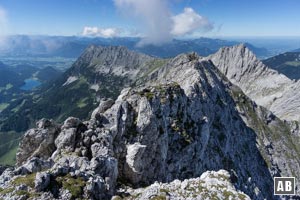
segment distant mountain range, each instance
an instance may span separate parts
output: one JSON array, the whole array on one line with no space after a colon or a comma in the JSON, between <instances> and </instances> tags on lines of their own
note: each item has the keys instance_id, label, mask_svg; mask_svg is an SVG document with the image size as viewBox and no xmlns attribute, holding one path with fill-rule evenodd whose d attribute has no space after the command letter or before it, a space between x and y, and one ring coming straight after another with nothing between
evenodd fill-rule
<instances>
[{"instance_id":1,"label":"distant mountain range","mask_svg":"<svg viewBox=\"0 0 300 200\"><path fill-rule=\"evenodd\" d=\"M296 49L291 52L300 52L300 48L298 49Z\"/></svg>"},{"instance_id":2,"label":"distant mountain range","mask_svg":"<svg viewBox=\"0 0 300 200\"><path fill-rule=\"evenodd\" d=\"M6 38L6 45L0 47L0 55L15 56L56 56L70 58L78 58L88 46L92 44L106 46L124 46L131 50L133 50L153 56L164 58L173 57L181 53L190 52L195 52L202 56L206 56L216 52L220 48L224 46L230 46L239 44L239 42L216 39L204 38L189 40L174 40L169 43L163 44L160 46L149 45L141 47L137 45L140 40L140 38L97 38L78 37L48 36L36 36L19 35L15 36L10 36ZM267 57L271 55L267 49L256 47L246 42L246 46L254 52L258 57L263 58Z\"/></svg>"}]
</instances>

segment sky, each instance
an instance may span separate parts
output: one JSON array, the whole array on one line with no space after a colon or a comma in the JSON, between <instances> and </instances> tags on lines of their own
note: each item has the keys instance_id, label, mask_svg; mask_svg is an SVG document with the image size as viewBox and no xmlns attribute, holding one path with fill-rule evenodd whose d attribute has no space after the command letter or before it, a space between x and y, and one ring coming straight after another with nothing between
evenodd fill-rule
<instances>
[{"instance_id":1,"label":"sky","mask_svg":"<svg viewBox=\"0 0 300 200\"><path fill-rule=\"evenodd\" d=\"M174 38L197 37L221 37L238 36L242 37L249 36L300 36L300 0L0 0L0 35L13 35L18 34L41 35L65 35L88 36L116 37L121 36L140 36L145 38L143 43L160 43Z\"/></svg>"}]
</instances>

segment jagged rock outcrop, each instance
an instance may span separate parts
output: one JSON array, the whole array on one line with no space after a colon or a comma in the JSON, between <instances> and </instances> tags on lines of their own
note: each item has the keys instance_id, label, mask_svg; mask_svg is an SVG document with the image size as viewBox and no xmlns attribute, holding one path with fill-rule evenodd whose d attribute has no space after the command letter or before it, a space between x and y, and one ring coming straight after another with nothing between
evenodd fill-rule
<instances>
[{"instance_id":1,"label":"jagged rock outcrop","mask_svg":"<svg viewBox=\"0 0 300 200\"><path fill-rule=\"evenodd\" d=\"M208 57L229 80L241 88L243 92L260 105L264 106L280 118L286 120L295 120L300 121L300 117L299 113L300 109L300 101L298 89L300 85L300 83L292 80L274 70L269 68L256 58L256 57L246 46L242 44L237 46L221 48L217 53Z\"/></svg>"},{"instance_id":2,"label":"jagged rock outcrop","mask_svg":"<svg viewBox=\"0 0 300 200\"><path fill-rule=\"evenodd\" d=\"M22 164L29 159L33 157L39 157L47 159L47 158L51 156L54 149L55 149L54 143L55 137L56 139L58 132L59 134L59 127L53 121L45 119L42 119L36 123L37 127L36 129L32 129L26 132L20 144L20 149L17 154L17 165L21 165Z\"/></svg>"},{"instance_id":3,"label":"jagged rock outcrop","mask_svg":"<svg viewBox=\"0 0 300 200\"><path fill-rule=\"evenodd\" d=\"M39 199L46 195L52 198L69 199L73 198L106 199L115 195L118 188L129 185L136 188L152 185L148 188L130 191L134 197L140 190L142 199L152 198L148 194L159 195L166 192L157 189L170 188L170 196L178 199L181 192L188 182L194 187L201 187L211 190L210 197L217 196L221 198L227 195L234 197L241 195L247 199L278 199L273 193L273 175L295 175L298 181L300 152L294 137L297 127L291 130L291 125L282 121L271 112L252 101L236 86L230 82L210 61L193 53L180 55L170 60L165 64L149 71L135 82L135 87L123 89L116 101L102 100L98 108L94 111L90 120L83 122L76 118L69 117L59 128L53 125L45 126L38 122L38 128L27 131L17 154L18 168L14 170L6 170L0 177L0 186L6 192L0 192L0 198L8 198L22 196ZM202 192L196 193L185 191L186 198L205 197ZM12 187L26 185L21 196ZM211 186L216 183L222 185L224 190L217 192ZM38 151L34 149L26 153L28 148L24 141L29 141ZM155 182L171 182L158 187ZM176 185L181 185L180 190L176 192ZM46 133L51 136L46 137L42 133ZM40 143L47 144L40 147Z\"/></svg>"}]
</instances>

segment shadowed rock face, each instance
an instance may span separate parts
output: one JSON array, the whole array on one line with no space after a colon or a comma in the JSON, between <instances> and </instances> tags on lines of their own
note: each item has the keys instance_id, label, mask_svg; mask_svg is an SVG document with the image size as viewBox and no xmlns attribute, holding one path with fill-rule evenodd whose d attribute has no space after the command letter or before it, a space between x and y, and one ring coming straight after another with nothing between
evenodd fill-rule
<instances>
[{"instance_id":1,"label":"shadowed rock face","mask_svg":"<svg viewBox=\"0 0 300 200\"><path fill-rule=\"evenodd\" d=\"M0 164L0 175L4 172L7 167L5 166L1 166Z\"/></svg>"},{"instance_id":2,"label":"shadowed rock face","mask_svg":"<svg viewBox=\"0 0 300 200\"><path fill-rule=\"evenodd\" d=\"M219 179L226 189L234 191L229 195L233 198L244 193L253 199L277 199L273 194L273 176L294 174L299 171L299 150L293 140L294 136L291 132L289 124L283 122L269 111L253 102L236 86L229 82L225 76L215 67L211 61L193 54L182 54L170 60L162 66L138 78L135 87L124 89L116 101L109 100L103 100L93 114L89 121L82 122L78 119L69 117L62 126L57 126L52 122L45 126L46 119L37 123L37 128L28 131L21 143L17 159L19 164L17 169L4 172L0 178L0 187L9 188L14 184L24 181L20 175L24 175L28 178L32 178L30 174L42 171L33 177L35 185L23 190L30 193L43 192L38 194L40 199L44 195L68 199L77 197L93 199L109 198L115 194L120 185L129 185L134 188L129 192L133 197L140 192L138 188L151 185L143 191L141 198L146 198L156 188L154 181L171 182L177 179L182 180L176 184L183 188L189 181L195 189L199 187L192 178L201 177L201 187L210 188L211 179ZM12 191L4 195L0 193L0 197L7 198L15 195ZM161 188L173 187L174 182ZM197 197L204 198L204 194L200 192ZM153 192L156 196L164 195L159 192ZM30 151L26 151L29 146L35 147ZM179 192L173 191L174 198ZM211 173L217 175L210 178ZM222 192L218 195L227 195ZM71 185L76 185L76 189Z\"/></svg>"}]
</instances>

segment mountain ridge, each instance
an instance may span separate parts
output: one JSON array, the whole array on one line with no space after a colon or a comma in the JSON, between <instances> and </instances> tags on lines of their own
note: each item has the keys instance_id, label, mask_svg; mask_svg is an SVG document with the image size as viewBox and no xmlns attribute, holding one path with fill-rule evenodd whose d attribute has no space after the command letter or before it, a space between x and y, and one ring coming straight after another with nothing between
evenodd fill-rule
<instances>
[{"instance_id":1,"label":"mountain ridge","mask_svg":"<svg viewBox=\"0 0 300 200\"><path fill-rule=\"evenodd\" d=\"M194 51L201 55L206 56L216 52L221 46L232 46L240 43L241 42L230 41L219 39L214 39L201 37L201 38L189 40L177 40L175 39L170 42L163 45L146 45L141 47L137 45L141 39L136 37L107 38L95 37L95 38L68 36L64 37L60 36L38 36L19 35L15 36L11 36L7 37L6 43L7 48L0 49L3 55L12 56L28 56L57 57L55 56L70 58L75 58L79 57L90 44L94 44L104 46L125 46L129 49L157 57L166 58L173 57L181 53L190 51ZM248 43L247 46L261 57L267 57L271 54L267 49L256 47Z\"/></svg>"},{"instance_id":2,"label":"mountain ridge","mask_svg":"<svg viewBox=\"0 0 300 200\"><path fill-rule=\"evenodd\" d=\"M176 179L182 180L198 177L207 171L214 170L226 169L230 175L230 181L237 191L242 191L252 199L280 199L273 195L273 176L283 175L287 176L296 175L300 167L297 130L293 133L289 124L276 117L273 113L258 105L245 95L243 91L229 81L219 70L220 66L215 66L212 61L193 53L179 55L151 68L142 70L139 81L130 88L123 89L116 100L108 99L102 99L99 106L92 114L90 119L84 122L70 116L61 126L50 120L43 119L38 122L36 128L28 130L24 136L17 154L18 168L5 171L0 178L0 186L8 190L17 179L21 183L28 178L34 181L35 185L28 185L25 194L41 192L39 195L67 198L74 198L81 197L98 199L111 197L116 194L115 190L123 184L137 188L150 185L156 181L165 182L170 182ZM261 74L276 75L274 71L263 72L266 68L257 61L251 52L241 46L235 47L236 54L242 53L248 55L241 65L250 57L251 68L241 72L257 72ZM79 65L84 65L85 69L91 68L98 69L102 72L106 62L89 65L83 58L81 63L77 63L79 69L75 72L82 73ZM74 181L81 190L77 193L63 182ZM62 186L58 188L49 187L53 181L60 182ZM12 190L0 197L16 196ZM93 56L88 53L88 61ZM137 70L128 66L127 70ZM202 192L197 197L204 198ZM115 62L111 57L109 62ZM257 68L256 64L264 68Z\"/></svg>"}]
</instances>

